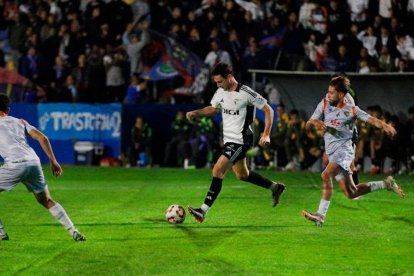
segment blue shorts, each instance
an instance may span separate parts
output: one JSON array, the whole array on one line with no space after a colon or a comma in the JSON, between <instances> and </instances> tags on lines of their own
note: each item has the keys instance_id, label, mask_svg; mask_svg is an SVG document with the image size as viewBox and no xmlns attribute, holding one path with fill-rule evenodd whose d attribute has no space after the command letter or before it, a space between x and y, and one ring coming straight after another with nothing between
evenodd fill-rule
<instances>
[{"instance_id":1,"label":"blue shorts","mask_svg":"<svg viewBox=\"0 0 414 276\"><path fill-rule=\"evenodd\" d=\"M36 161L25 161L27 162L13 163L7 163L0 167L0 190L10 191L20 182L22 182L30 192L36 193L40 193L46 190L47 186L42 169L40 162Z\"/></svg>"}]
</instances>

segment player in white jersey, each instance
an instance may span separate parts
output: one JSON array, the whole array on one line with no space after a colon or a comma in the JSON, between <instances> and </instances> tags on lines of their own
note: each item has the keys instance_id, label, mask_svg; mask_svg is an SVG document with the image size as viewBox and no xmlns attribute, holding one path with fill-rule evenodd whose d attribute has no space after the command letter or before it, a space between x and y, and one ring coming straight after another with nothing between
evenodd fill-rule
<instances>
[{"instance_id":1,"label":"player in white jersey","mask_svg":"<svg viewBox=\"0 0 414 276\"><path fill-rule=\"evenodd\" d=\"M339 181L340 187L346 196L351 199L377 190L386 189L393 191L401 197L404 197L404 193L391 176L381 181L377 181L355 185L351 176L352 172L350 166L355 154L355 150L352 144L353 129L357 118L374 126L382 129L389 135L393 136L397 133L392 126L371 116L357 106L350 104L344 99L347 92L346 82L344 77L338 77L331 80L328 89L328 100L324 99L320 102L309 120L306 124L306 128L309 129L314 126L324 133L325 149L328 156L329 162L325 169L321 174L322 182L322 198L317 212L313 213L303 210L302 215L307 219L313 222L319 227L323 224L328 210L333 193L333 187L332 180L335 175L337 179L342 177L344 181Z\"/></svg>"},{"instance_id":2,"label":"player in white jersey","mask_svg":"<svg viewBox=\"0 0 414 276\"><path fill-rule=\"evenodd\" d=\"M331 76L331 80L337 77L343 77L345 80L344 84L345 84L346 89L349 91L351 90L351 84L349 78L345 75L341 73L338 73ZM358 171L355 165L355 158L354 158L351 164L352 173L352 177L355 184L359 184ZM348 92L345 96L345 101L351 105L355 105L356 104L354 99L350 93ZM355 126L353 130L353 146L356 147L356 145L358 138L358 133L356 125ZM326 166L329 161L325 151L322 158L322 160L324 165ZM327 102L328 100L329 102L328 95L329 94L326 94L325 98ZM363 197L358 197L354 200L360 199Z\"/></svg>"},{"instance_id":3,"label":"player in white jersey","mask_svg":"<svg viewBox=\"0 0 414 276\"><path fill-rule=\"evenodd\" d=\"M10 110L10 99L5 95L0 93L0 155L4 160L4 165L0 167L0 192L12 190L19 182L23 183L29 191L33 193L38 202L43 206L64 226L75 241L84 241L87 239L76 228L61 205L51 198L44 176L39 159L34 150L29 145L26 139L26 135L38 141L49 159L51 168L53 175L57 177L61 175L63 171L56 159L49 141L45 135L22 119L18 119L8 115ZM9 238L0 220L0 240L8 240Z\"/></svg>"},{"instance_id":4,"label":"player in white jersey","mask_svg":"<svg viewBox=\"0 0 414 276\"><path fill-rule=\"evenodd\" d=\"M262 146L269 144L274 112L265 99L249 87L238 83L234 76L232 71L227 64L219 63L213 68L212 73L213 79L218 88L211 101L211 105L207 107L193 111L187 112L186 117L190 120L198 116L212 116L221 111L223 122L223 136L224 148L222 153L215 164L212 171L213 176L210 188L201 207L197 208L187 207L189 212L199 223L203 222L207 212L214 202L221 190L223 180L226 173L231 167L239 180L246 181L264 188L271 190L273 201L272 206L275 207L278 203L281 195L285 189L284 184L273 182L254 172L248 170L246 158L246 151L252 146L253 138L253 132L251 126L253 121L255 108L263 110L265 117L265 127L258 143Z\"/></svg>"}]
</instances>

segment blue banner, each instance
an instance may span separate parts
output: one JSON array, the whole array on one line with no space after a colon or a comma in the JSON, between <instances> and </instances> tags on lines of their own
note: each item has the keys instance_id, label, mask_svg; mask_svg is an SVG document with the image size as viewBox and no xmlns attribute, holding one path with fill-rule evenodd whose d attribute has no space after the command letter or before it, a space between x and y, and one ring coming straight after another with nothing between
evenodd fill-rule
<instances>
[{"instance_id":1,"label":"blue banner","mask_svg":"<svg viewBox=\"0 0 414 276\"><path fill-rule=\"evenodd\" d=\"M86 104L39 104L38 107L39 130L45 133L50 139L59 140L89 140L93 141L112 140L120 140L121 134L121 104L92 105Z\"/></svg>"}]
</instances>

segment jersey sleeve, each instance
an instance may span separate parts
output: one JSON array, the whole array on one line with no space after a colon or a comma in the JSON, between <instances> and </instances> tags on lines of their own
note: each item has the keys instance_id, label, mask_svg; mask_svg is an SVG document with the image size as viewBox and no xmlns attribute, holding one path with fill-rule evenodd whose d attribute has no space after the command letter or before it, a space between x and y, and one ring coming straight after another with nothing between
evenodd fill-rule
<instances>
[{"instance_id":1,"label":"jersey sleeve","mask_svg":"<svg viewBox=\"0 0 414 276\"><path fill-rule=\"evenodd\" d=\"M361 109L357 106L355 108L356 117L361 120L365 122L367 121L370 115L366 112Z\"/></svg>"},{"instance_id":2,"label":"jersey sleeve","mask_svg":"<svg viewBox=\"0 0 414 276\"><path fill-rule=\"evenodd\" d=\"M20 122L25 128L28 134L31 130L35 129L37 128L29 124L26 120L22 119L19 120Z\"/></svg>"},{"instance_id":3,"label":"jersey sleeve","mask_svg":"<svg viewBox=\"0 0 414 276\"><path fill-rule=\"evenodd\" d=\"M220 89L218 89L213 96L210 102L211 106L213 106L215 108L221 108L221 103L219 102L223 99L220 98Z\"/></svg>"},{"instance_id":4,"label":"jersey sleeve","mask_svg":"<svg viewBox=\"0 0 414 276\"><path fill-rule=\"evenodd\" d=\"M259 109L263 109L267 102L267 100L255 91L249 87L244 85L239 90L246 94L248 104L251 105L253 105Z\"/></svg>"},{"instance_id":5,"label":"jersey sleeve","mask_svg":"<svg viewBox=\"0 0 414 276\"><path fill-rule=\"evenodd\" d=\"M324 100L322 100L317 106L312 115L310 118L312 120L321 120L323 118L324 106L323 108L324 104Z\"/></svg>"}]
</instances>

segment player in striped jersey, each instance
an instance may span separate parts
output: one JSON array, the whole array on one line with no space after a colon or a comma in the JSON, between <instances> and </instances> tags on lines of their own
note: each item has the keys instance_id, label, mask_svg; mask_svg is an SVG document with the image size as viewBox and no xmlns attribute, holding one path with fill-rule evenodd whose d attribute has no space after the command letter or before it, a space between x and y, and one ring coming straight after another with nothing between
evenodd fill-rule
<instances>
[{"instance_id":1,"label":"player in striped jersey","mask_svg":"<svg viewBox=\"0 0 414 276\"><path fill-rule=\"evenodd\" d=\"M48 209L52 216L64 226L75 241L84 241L87 239L76 228L62 206L57 202L53 200L49 192L43 173L40 161L34 150L28 145L25 134L38 141L49 159L53 175L57 177L61 175L63 171L56 159L49 141L45 135L22 119L18 119L8 115L10 108L10 99L5 95L0 93L0 155L5 161L4 165L0 167L0 192L12 190L19 182L23 183L29 191L33 193L38 202L43 206ZM4 229L2 222L0 220L0 240L8 240L9 236Z\"/></svg>"},{"instance_id":2,"label":"player in striped jersey","mask_svg":"<svg viewBox=\"0 0 414 276\"><path fill-rule=\"evenodd\" d=\"M273 201L272 206L274 207L278 204L279 199L285 188L284 184L273 182L254 172L248 170L246 158L246 151L252 146L253 136L251 125L253 121L255 108L263 110L265 117L265 127L259 141L260 146L264 146L270 144L270 133L272 125L274 111L263 97L249 87L238 83L234 76L232 71L228 65L223 63L218 63L212 70L213 79L218 88L211 101L211 105L204 108L188 112L186 115L187 119L191 120L195 117L202 116L213 116L221 111L223 122L223 136L224 148L222 153L215 164L212 171L213 176L210 188L201 207L197 208L187 207L189 212L199 223L203 222L207 212L214 202L221 190L223 180L226 173L231 167L239 180L246 181L264 188L271 190Z\"/></svg>"},{"instance_id":3,"label":"player in striped jersey","mask_svg":"<svg viewBox=\"0 0 414 276\"><path fill-rule=\"evenodd\" d=\"M329 162L322 174L321 173L323 190L319 208L316 213L311 213L307 211L303 210L302 215L307 219L313 222L319 227L323 224L329 207L333 192L333 187L332 180L334 176L344 178L339 183L340 187L346 196L351 199L377 190L386 189L397 193L400 197L404 197L404 193L392 177L388 177L382 181L376 181L355 185L351 176L352 172L350 166L355 154L355 149L352 144L353 129L357 118L385 131L389 136L393 136L397 133L392 126L371 116L357 106L348 103L345 99L347 91L346 81L344 77L338 77L331 80L328 89L328 102L325 98L320 102L306 125L307 130L314 126L324 133L325 148L328 156Z\"/></svg>"}]
</instances>

